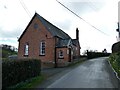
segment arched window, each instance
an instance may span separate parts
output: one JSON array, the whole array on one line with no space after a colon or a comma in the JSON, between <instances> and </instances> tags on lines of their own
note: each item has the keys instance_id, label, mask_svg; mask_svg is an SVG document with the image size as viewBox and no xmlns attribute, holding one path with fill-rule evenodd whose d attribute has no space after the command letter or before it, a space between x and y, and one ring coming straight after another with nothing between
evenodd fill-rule
<instances>
[{"instance_id":1,"label":"arched window","mask_svg":"<svg viewBox=\"0 0 120 90\"><path fill-rule=\"evenodd\" d=\"M25 48L24 53L25 56L28 56L29 52L29 44L27 44L29 43L25 44Z\"/></svg>"},{"instance_id":2,"label":"arched window","mask_svg":"<svg viewBox=\"0 0 120 90\"><path fill-rule=\"evenodd\" d=\"M40 55L45 55L45 43L46 42L42 41L40 43Z\"/></svg>"},{"instance_id":3,"label":"arched window","mask_svg":"<svg viewBox=\"0 0 120 90\"><path fill-rule=\"evenodd\" d=\"M59 52L59 58L63 58L63 51L61 49Z\"/></svg>"}]
</instances>

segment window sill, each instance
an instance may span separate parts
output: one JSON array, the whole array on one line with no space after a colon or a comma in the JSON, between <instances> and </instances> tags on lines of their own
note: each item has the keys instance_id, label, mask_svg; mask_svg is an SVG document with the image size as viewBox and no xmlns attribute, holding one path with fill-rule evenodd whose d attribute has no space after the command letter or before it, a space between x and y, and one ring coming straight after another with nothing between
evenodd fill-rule
<instances>
[{"instance_id":1,"label":"window sill","mask_svg":"<svg viewBox=\"0 0 120 90\"><path fill-rule=\"evenodd\" d=\"M41 56L46 56L44 55L38 55Z\"/></svg>"},{"instance_id":2,"label":"window sill","mask_svg":"<svg viewBox=\"0 0 120 90\"><path fill-rule=\"evenodd\" d=\"M64 57L58 57L58 59L64 59Z\"/></svg>"},{"instance_id":3,"label":"window sill","mask_svg":"<svg viewBox=\"0 0 120 90\"><path fill-rule=\"evenodd\" d=\"M24 55L24 57L28 57L28 55Z\"/></svg>"}]
</instances>

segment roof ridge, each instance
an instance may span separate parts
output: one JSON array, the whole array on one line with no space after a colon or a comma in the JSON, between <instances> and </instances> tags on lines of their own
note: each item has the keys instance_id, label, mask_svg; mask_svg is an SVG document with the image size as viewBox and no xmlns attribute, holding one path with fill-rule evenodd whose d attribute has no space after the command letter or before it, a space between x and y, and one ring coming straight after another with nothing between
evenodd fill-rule
<instances>
[{"instance_id":1,"label":"roof ridge","mask_svg":"<svg viewBox=\"0 0 120 90\"><path fill-rule=\"evenodd\" d=\"M35 13L44 25L47 27L49 27L48 25L46 26L45 24L46 21L47 23L46 24L50 24L55 30L55 28L58 30L59 34L65 34L65 35L61 35L63 36L67 35L66 36L66 37L71 38L69 35L59 28L53 24L48 21L37 13ZM53 32L53 30L51 31L50 30L50 28L46 28L50 31L51 32L53 33L54 33L58 34L57 31L54 30L55 31ZM59 35L58 36L59 38ZM45 22L44 22L44 21L45 21Z\"/></svg>"}]
</instances>

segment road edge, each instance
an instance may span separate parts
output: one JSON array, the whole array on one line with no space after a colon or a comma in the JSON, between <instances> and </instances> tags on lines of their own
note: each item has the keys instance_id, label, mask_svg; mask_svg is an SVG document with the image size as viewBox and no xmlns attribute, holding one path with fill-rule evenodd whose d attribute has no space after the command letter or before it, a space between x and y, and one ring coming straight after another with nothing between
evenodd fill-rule
<instances>
[{"instance_id":1,"label":"road edge","mask_svg":"<svg viewBox=\"0 0 120 90\"><path fill-rule=\"evenodd\" d=\"M110 66L115 74L118 80L120 81L120 78L119 78L117 73L112 66L109 60L108 61L108 62Z\"/></svg>"},{"instance_id":2,"label":"road edge","mask_svg":"<svg viewBox=\"0 0 120 90\"><path fill-rule=\"evenodd\" d=\"M118 90L120 90L120 78L119 78L117 73L112 66L109 60L110 59L107 60L110 66L110 67L115 75L116 79L117 77L118 83Z\"/></svg>"}]
</instances>

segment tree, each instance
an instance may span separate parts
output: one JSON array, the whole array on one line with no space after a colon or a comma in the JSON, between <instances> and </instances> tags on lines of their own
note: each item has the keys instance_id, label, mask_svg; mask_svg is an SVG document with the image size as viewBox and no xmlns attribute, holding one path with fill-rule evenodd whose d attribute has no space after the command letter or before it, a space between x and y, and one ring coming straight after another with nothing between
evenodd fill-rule
<instances>
[{"instance_id":1,"label":"tree","mask_svg":"<svg viewBox=\"0 0 120 90\"><path fill-rule=\"evenodd\" d=\"M107 50L105 49L101 52L106 53L107 53Z\"/></svg>"}]
</instances>

